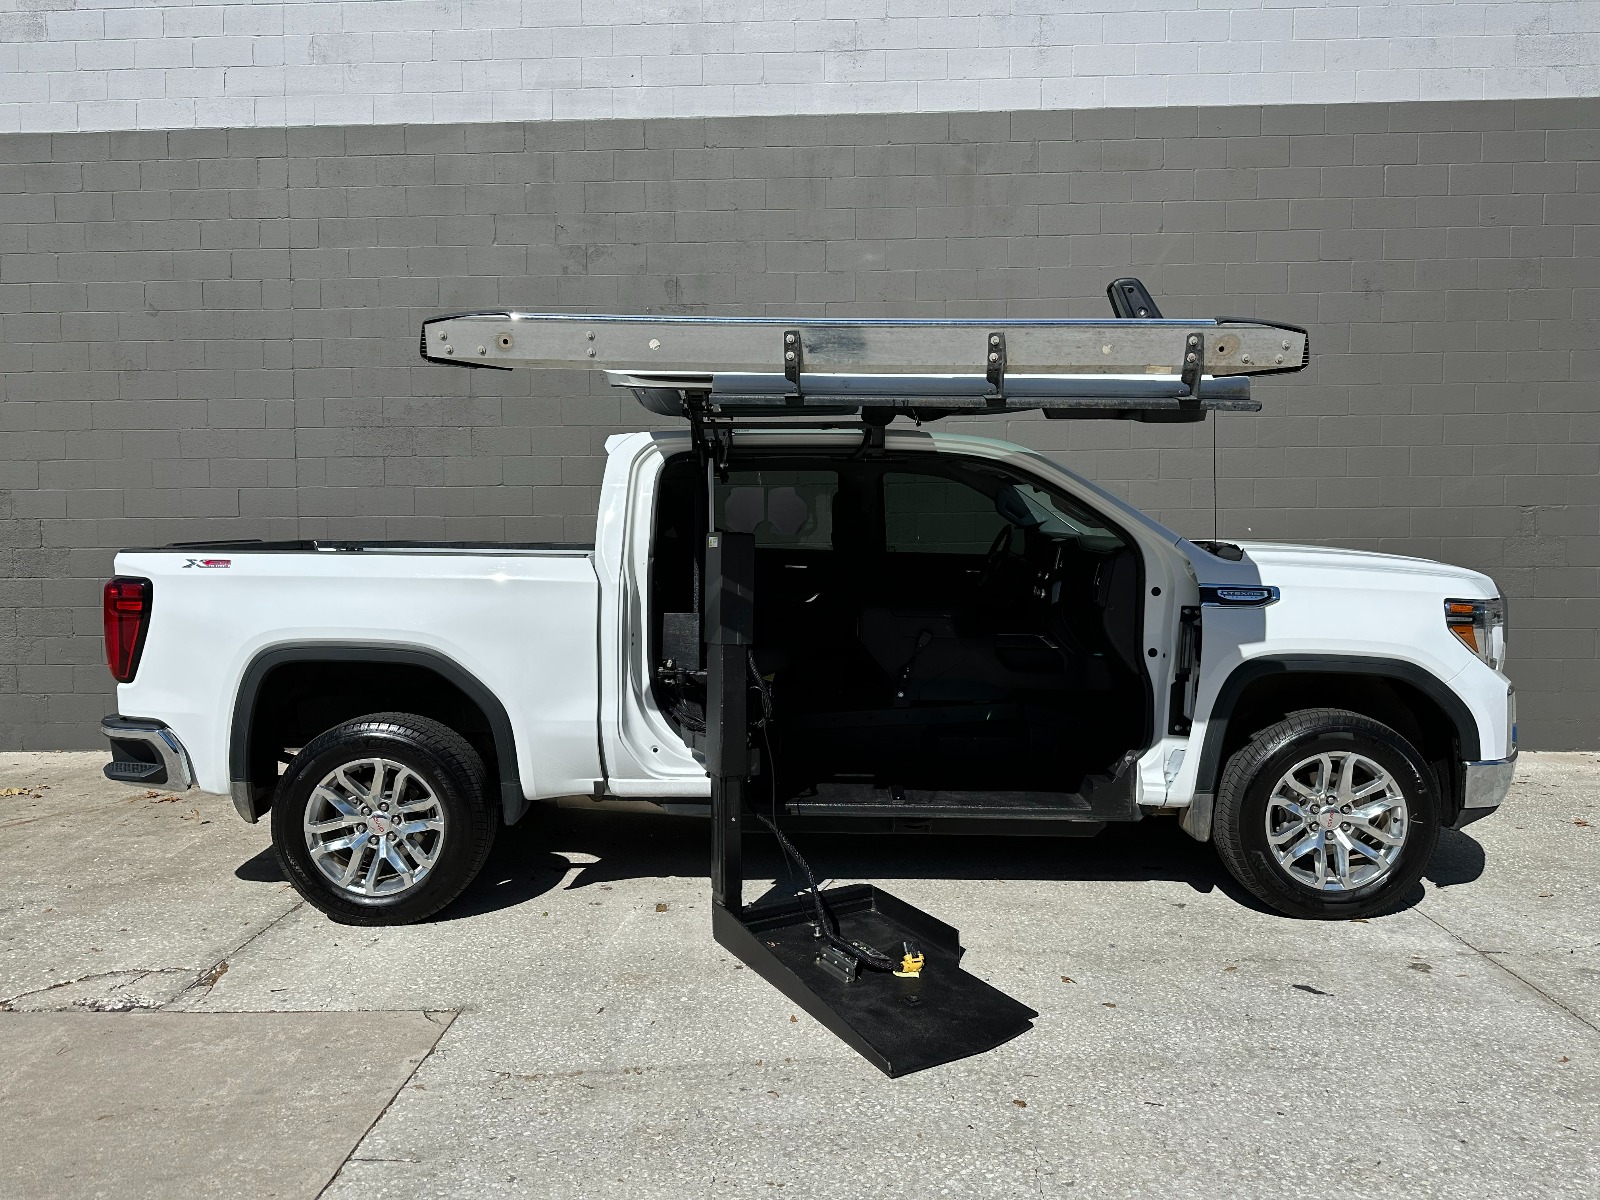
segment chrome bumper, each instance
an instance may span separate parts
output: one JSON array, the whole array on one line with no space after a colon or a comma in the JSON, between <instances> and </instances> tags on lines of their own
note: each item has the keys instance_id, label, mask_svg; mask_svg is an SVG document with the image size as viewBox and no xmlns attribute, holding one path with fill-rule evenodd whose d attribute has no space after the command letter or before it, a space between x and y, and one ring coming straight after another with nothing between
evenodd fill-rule
<instances>
[{"instance_id":1,"label":"chrome bumper","mask_svg":"<svg viewBox=\"0 0 1600 1200\"><path fill-rule=\"evenodd\" d=\"M194 784L186 752L174 733L160 721L111 715L101 719L101 733L110 740L113 759L102 768L107 779L125 783L161 785L172 790L186 790Z\"/></svg>"},{"instance_id":2,"label":"chrome bumper","mask_svg":"<svg viewBox=\"0 0 1600 1200\"><path fill-rule=\"evenodd\" d=\"M1515 751L1506 759L1464 763L1462 810L1452 827L1458 829L1495 811L1505 799L1513 780L1517 755Z\"/></svg>"}]
</instances>

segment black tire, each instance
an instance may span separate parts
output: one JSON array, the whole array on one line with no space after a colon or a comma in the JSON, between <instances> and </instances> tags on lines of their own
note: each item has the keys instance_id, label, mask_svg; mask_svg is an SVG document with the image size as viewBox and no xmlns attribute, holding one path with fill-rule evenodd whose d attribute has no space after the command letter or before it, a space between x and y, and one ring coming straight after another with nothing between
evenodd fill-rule
<instances>
[{"instance_id":1,"label":"black tire","mask_svg":"<svg viewBox=\"0 0 1600 1200\"><path fill-rule=\"evenodd\" d=\"M377 713L354 719L317 735L294 757L280 781L272 808L273 845L286 876L303 898L338 923L369 926L413 923L429 917L454 901L480 871L493 843L499 822L486 794L486 772L480 755L461 735L437 721L406 713ZM304 828L305 812L318 785L340 765L378 757L403 765L432 790L445 819L433 863L415 884L390 896L360 896L329 879L314 864Z\"/></svg>"},{"instance_id":2,"label":"black tire","mask_svg":"<svg viewBox=\"0 0 1600 1200\"><path fill-rule=\"evenodd\" d=\"M1351 919L1388 911L1416 886L1436 847L1440 825L1441 801L1432 770L1411 743L1383 723L1353 712L1331 708L1298 711L1257 734L1228 760L1216 797L1214 840L1222 860L1235 879L1265 904L1286 915L1314 919ZM1333 892L1323 891L1292 876L1273 854L1268 841L1267 810L1274 789L1289 770L1307 757L1326 752L1355 752L1386 770L1403 796L1408 813L1405 838L1387 871L1364 885Z\"/></svg>"}]
</instances>

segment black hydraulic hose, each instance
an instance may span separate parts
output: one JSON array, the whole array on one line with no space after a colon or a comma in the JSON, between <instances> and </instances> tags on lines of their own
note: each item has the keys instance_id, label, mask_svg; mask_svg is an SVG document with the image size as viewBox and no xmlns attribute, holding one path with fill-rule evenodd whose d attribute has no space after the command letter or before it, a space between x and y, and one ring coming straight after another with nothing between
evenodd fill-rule
<instances>
[{"instance_id":1,"label":"black hydraulic hose","mask_svg":"<svg viewBox=\"0 0 1600 1200\"><path fill-rule=\"evenodd\" d=\"M774 826L777 818L778 790L776 755L771 736L773 706L767 682L760 674L755 662L753 652L747 652L747 663L753 680L760 696L763 718L759 723L766 752L767 775L769 783L768 796L772 816L768 826ZM792 892L797 894L800 889L794 878L793 864L786 854L783 861L785 874Z\"/></svg>"},{"instance_id":2,"label":"black hydraulic hose","mask_svg":"<svg viewBox=\"0 0 1600 1200\"><path fill-rule=\"evenodd\" d=\"M893 971L900 965L892 958L873 952L846 940L835 931L832 919L824 904L813 872L800 852L780 830L775 822L752 807L750 811L772 834L786 857L799 867L805 878L815 914L819 936L863 964L878 970ZM763 718L763 735L772 718L773 710L769 687L757 669L753 652L747 651L748 669L760 695ZM773 785L776 789L775 767L772 760L770 739L766 739L768 752L768 770L773 773ZM776 813L776 795L774 791L774 817Z\"/></svg>"},{"instance_id":3,"label":"black hydraulic hose","mask_svg":"<svg viewBox=\"0 0 1600 1200\"><path fill-rule=\"evenodd\" d=\"M680 698L672 706L670 714L681 727L692 733L706 733L706 724L703 717L697 716L693 713L687 700Z\"/></svg>"},{"instance_id":4,"label":"black hydraulic hose","mask_svg":"<svg viewBox=\"0 0 1600 1200\"><path fill-rule=\"evenodd\" d=\"M816 917L817 927L821 937L840 950L852 956L865 965L879 970L892 971L900 965L892 958L868 950L845 939L835 932L831 917L822 901L818 885L808 863L775 823L759 812L752 809L753 815L766 826L778 842L782 850L802 871L807 881L808 889Z\"/></svg>"},{"instance_id":5,"label":"black hydraulic hose","mask_svg":"<svg viewBox=\"0 0 1600 1200\"><path fill-rule=\"evenodd\" d=\"M747 649L746 659L749 673L760 696L762 713L764 723L770 724L773 717L773 708L770 690L765 679L760 675L752 650Z\"/></svg>"}]
</instances>

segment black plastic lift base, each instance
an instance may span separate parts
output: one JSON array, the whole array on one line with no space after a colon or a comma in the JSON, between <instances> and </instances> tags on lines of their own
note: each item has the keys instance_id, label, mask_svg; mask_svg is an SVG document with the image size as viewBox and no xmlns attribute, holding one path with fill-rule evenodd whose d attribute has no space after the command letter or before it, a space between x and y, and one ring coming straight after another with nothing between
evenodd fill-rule
<instances>
[{"instance_id":1,"label":"black plastic lift base","mask_svg":"<svg viewBox=\"0 0 1600 1200\"><path fill-rule=\"evenodd\" d=\"M962 951L957 930L872 885L858 884L825 890L821 895L842 937L898 958L902 941L916 942L926 958L921 975L911 979L864 967L851 983L819 965L814 909L808 896L777 904L747 907L737 914L720 904L713 904L713 932L717 941L891 1078L985 1052L1029 1030L1038 1013L959 968Z\"/></svg>"}]
</instances>

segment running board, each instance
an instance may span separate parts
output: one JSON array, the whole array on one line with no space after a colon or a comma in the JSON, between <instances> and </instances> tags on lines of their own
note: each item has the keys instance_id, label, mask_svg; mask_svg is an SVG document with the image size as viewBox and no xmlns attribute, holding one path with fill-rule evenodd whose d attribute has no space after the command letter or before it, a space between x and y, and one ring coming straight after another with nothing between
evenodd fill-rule
<instances>
[{"instance_id":1,"label":"running board","mask_svg":"<svg viewBox=\"0 0 1600 1200\"><path fill-rule=\"evenodd\" d=\"M887 818L917 821L944 820L1086 824L1139 820L1142 814L1134 793L1132 772L1125 769L1115 776L1093 776L1085 779L1080 792L925 790L867 784L825 783L817 785L813 795L793 798L784 807L793 816L848 818Z\"/></svg>"},{"instance_id":2,"label":"running board","mask_svg":"<svg viewBox=\"0 0 1600 1200\"><path fill-rule=\"evenodd\" d=\"M786 804L786 810L795 816L880 817L934 819L943 818L961 818L998 821L1027 820L1058 822L1095 822L1104 820L1076 795L1047 793L1016 793L1017 803L1007 803L1005 793L990 793L991 802L977 805L966 798L946 802L939 799L940 793L906 793L903 801L886 800L880 803L820 800L795 800ZM1023 802L1024 796L1053 800L1059 797L1061 803Z\"/></svg>"}]
</instances>

